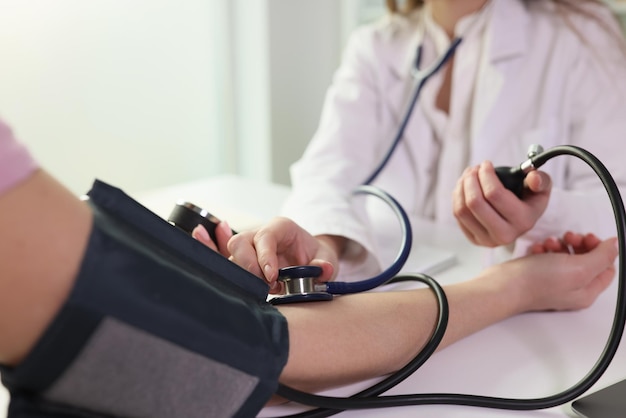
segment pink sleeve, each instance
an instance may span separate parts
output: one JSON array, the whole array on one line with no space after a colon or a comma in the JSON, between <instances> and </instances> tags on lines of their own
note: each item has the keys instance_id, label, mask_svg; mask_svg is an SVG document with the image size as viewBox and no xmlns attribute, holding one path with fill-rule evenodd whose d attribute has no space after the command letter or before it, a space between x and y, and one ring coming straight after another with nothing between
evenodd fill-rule
<instances>
[{"instance_id":1,"label":"pink sleeve","mask_svg":"<svg viewBox=\"0 0 626 418\"><path fill-rule=\"evenodd\" d=\"M10 128L0 120L0 195L1 195L15 185L28 177L31 173L37 169L37 164L28 151L24 146L16 141Z\"/></svg>"}]
</instances>

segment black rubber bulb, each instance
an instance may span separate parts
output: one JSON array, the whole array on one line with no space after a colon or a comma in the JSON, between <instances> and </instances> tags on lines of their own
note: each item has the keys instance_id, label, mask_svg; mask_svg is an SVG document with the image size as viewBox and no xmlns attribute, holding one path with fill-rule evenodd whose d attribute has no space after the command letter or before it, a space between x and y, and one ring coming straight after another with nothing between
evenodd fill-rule
<instances>
[{"instance_id":1,"label":"black rubber bulb","mask_svg":"<svg viewBox=\"0 0 626 418\"><path fill-rule=\"evenodd\" d=\"M503 166L499 167L495 167L495 171L499 179L505 187L516 195L520 199L522 199L523 192L524 186L524 180L527 174L519 167L508 167Z\"/></svg>"}]
</instances>

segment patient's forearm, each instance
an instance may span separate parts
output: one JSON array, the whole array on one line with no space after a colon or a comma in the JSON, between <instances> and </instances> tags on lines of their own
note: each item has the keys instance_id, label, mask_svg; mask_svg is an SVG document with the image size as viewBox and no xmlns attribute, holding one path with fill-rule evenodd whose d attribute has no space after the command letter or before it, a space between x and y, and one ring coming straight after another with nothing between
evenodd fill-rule
<instances>
[{"instance_id":1,"label":"patient's forearm","mask_svg":"<svg viewBox=\"0 0 626 418\"><path fill-rule=\"evenodd\" d=\"M73 284L91 228L91 212L83 203L43 171L39 170L27 179L0 196L0 229L2 236L0 243L0 346L0 362L9 365L16 364L28 353L61 306Z\"/></svg>"},{"instance_id":2,"label":"patient's forearm","mask_svg":"<svg viewBox=\"0 0 626 418\"><path fill-rule=\"evenodd\" d=\"M288 320L291 344L288 362L281 377L283 383L304 390L317 390L390 373L399 369L420 351L432 333L437 312L436 300L429 289L411 291L370 293L342 296L331 302L324 302L313 305L288 305L279 308ZM577 310L590 306L609 285L615 274L616 240L610 239L590 245L582 254L572 255L564 253L542 254L512 260L489 268L474 279L444 287L449 303L449 321L446 333L440 347L444 347L501 320L528 311L561 310Z\"/></svg>"},{"instance_id":3,"label":"patient's forearm","mask_svg":"<svg viewBox=\"0 0 626 418\"><path fill-rule=\"evenodd\" d=\"M278 307L288 320L290 336L290 351L289 360L282 374L281 382L299 389L313 391L387 374L399 369L414 357L425 344L433 332L438 310L435 297L428 288L410 291L370 293L342 296L330 302L296 305L286 305ZM480 277L471 281L449 286L445 289L450 305L450 317L447 331L440 347L444 347L485 327L517 313L516 303L505 282L493 277Z\"/></svg>"}]
</instances>

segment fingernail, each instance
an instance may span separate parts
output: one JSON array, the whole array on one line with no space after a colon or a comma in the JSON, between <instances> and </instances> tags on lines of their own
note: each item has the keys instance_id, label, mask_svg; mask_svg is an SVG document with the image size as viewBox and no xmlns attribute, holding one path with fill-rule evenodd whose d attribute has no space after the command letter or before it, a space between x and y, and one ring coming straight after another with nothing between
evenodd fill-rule
<instances>
[{"instance_id":1,"label":"fingernail","mask_svg":"<svg viewBox=\"0 0 626 418\"><path fill-rule=\"evenodd\" d=\"M204 226L203 226L199 224L194 228L192 232L192 236L193 236L197 239L204 242L208 242L210 241L210 237Z\"/></svg>"},{"instance_id":2,"label":"fingernail","mask_svg":"<svg viewBox=\"0 0 626 418\"><path fill-rule=\"evenodd\" d=\"M229 236L232 236L232 231L227 221L224 220L220 222L219 226L223 231L228 233Z\"/></svg>"},{"instance_id":3,"label":"fingernail","mask_svg":"<svg viewBox=\"0 0 626 418\"><path fill-rule=\"evenodd\" d=\"M272 272L272 267L268 264L266 264L263 269L264 270L264 274L267 278L271 277Z\"/></svg>"}]
</instances>

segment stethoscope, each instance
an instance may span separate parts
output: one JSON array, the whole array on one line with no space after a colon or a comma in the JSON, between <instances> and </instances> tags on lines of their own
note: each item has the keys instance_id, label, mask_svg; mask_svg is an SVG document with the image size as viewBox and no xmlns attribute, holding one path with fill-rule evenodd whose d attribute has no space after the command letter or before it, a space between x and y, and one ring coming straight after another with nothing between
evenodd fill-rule
<instances>
[{"instance_id":1,"label":"stethoscope","mask_svg":"<svg viewBox=\"0 0 626 418\"><path fill-rule=\"evenodd\" d=\"M418 405L458 405L523 411L549 408L562 405L581 396L597 382L609 366L619 346L626 323L626 212L620 191L610 173L598 159L586 150L574 146L565 145L554 147L545 151L537 146L531 147L526 160L514 167L501 167L497 174L507 188L518 195L528 172L535 170L554 157L568 155L579 158L595 171L605 188L611 203L616 223L619 246L618 263L618 273L619 285L614 318L610 333L602 353L590 371L574 385L558 393L545 397L522 399L447 393L392 395L380 396L410 376L425 363L436 350L446 331L449 313L447 298L441 286L429 276L420 273L398 276L393 279L417 281L427 285L433 292L437 300L439 310L434 331L422 350L404 367L377 383L348 398L324 396L308 393L280 384L276 392L280 396L292 401L319 408L310 411L290 416L294 418L319 418L331 416L346 410ZM335 294L350 293L341 288L342 284L335 283L339 287L332 289L315 287L316 266L298 266L286 268L288 273L293 272L294 287L302 287L292 295L299 297L293 301L328 300ZM192 225L189 233L198 223L202 223L214 232L215 223L207 223L211 215L197 207L179 204L179 213L185 213L176 225L176 219L169 221L181 228ZM364 288L376 287L379 278L353 283ZM186 223L187 215L194 220ZM301 279L313 275L309 281ZM318 299L317 293L323 295Z\"/></svg>"},{"instance_id":2,"label":"stethoscope","mask_svg":"<svg viewBox=\"0 0 626 418\"><path fill-rule=\"evenodd\" d=\"M609 366L619 346L626 323L626 211L619 189L607 168L594 155L579 147L566 145L554 147L545 151L539 145L530 145L526 160L515 167L496 167L496 174L505 187L519 197L523 197L524 179L528 173L538 168L554 157L565 155L576 157L588 165L597 175L607 192L614 214L619 245L618 264L618 294L611 331L601 354L591 370L579 381L567 389L549 396L526 399L507 398L450 393L391 395L381 396L417 371L435 352L445 333L449 314L449 308L445 292L436 280L422 273L399 276L393 279L418 281L428 286L436 297L439 309L435 329L421 351L406 365L381 381L347 398L315 395L280 384L276 392L280 396L294 402L318 408L288 417L297 418L319 418L331 416L347 410L419 405L457 405L523 411L544 409L563 405L581 396L597 382ZM435 63L425 70L419 71L423 45L418 46L413 75L417 83L409 105L392 144L382 161L363 184L370 184L384 168L400 141L425 82L444 66L461 42L459 37L453 41L448 49ZM383 277L374 287L388 282L393 278ZM402 208L398 206L396 210L404 214ZM404 228L410 232L410 224ZM290 280L298 276L295 272ZM315 283L313 278L309 283Z\"/></svg>"},{"instance_id":3,"label":"stethoscope","mask_svg":"<svg viewBox=\"0 0 626 418\"><path fill-rule=\"evenodd\" d=\"M521 197L524 179L529 172L538 168L550 159L560 155L576 156L591 167L598 176L607 191L615 217L619 246L618 265L619 286L615 314L610 334L602 353L593 367L579 382L562 392L549 396L531 399L504 398L450 393L396 395L380 396L414 373L435 352L445 333L449 312L447 299L441 286L429 276L419 273L395 277L401 280L414 280L426 284L434 293L438 303L439 311L434 331L423 349L404 367L376 384L348 398L321 396L304 392L279 384L276 394L290 400L319 408L293 416L301 418L318 418L332 416L344 410L417 405L460 405L511 410L532 410L549 408L562 405L579 397L592 387L607 369L619 346L626 322L626 211L618 188L610 173L598 159L584 149L568 145L555 147L545 151L538 147L531 147L526 160L516 167L497 167L496 172L505 187ZM405 212L395 199L385 192L370 185L386 165L400 141L422 88L428 79L444 66L460 43L462 39L455 39L446 52L435 63L425 70L419 70L422 51L422 44L418 47L413 75L417 82L412 98L392 144L382 161L363 184L355 190L353 194L372 194L381 198L393 208L400 218L404 237L402 247L392 266L378 276L355 283L334 282L317 284L316 279L322 273L318 266L294 266L281 269L279 273L285 286L285 295L272 298L273 304L309 301L331 300L334 295L360 292L372 289L390 281L403 265L409 253L412 239L410 223ZM177 204L168 221L189 233L199 223L204 225L215 241L215 228L219 220L206 211L189 203L182 202Z\"/></svg>"},{"instance_id":4,"label":"stethoscope","mask_svg":"<svg viewBox=\"0 0 626 418\"><path fill-rule=\"evenodd\" d=\"M416 56L414 62L414 66L412 70L412 76L414 80L415 87L406 111L400 123L391 145L379 165L364 182L364 184L371 184L387 164L398 145L401 141L415 106L420 96L422 90L427 81L433 76L440 71L453 55L463 39L459 37L453 39L445 52L429 66L420 70L424 44L420 43L417 48Z\"/></svg>"},{"instance_id":5,"label":"stethoscope","mask_svg":"<svg viewBox=\"0 0 626 418\"><path fill-rule=\"evenodd\" d=\"M321 283L317 281L322 272L321 267L312 265L292 266L279 269L279 280L284 286L284 294L274 296L269 300L273 305L301 302L332 300L334 295L351 294L370 290L389 282L399 273L408 258L412 244L412 232L409 217L398 201L385 191L371 184L385 167L402 139L423 87L430 78L442 69L450 59L461 42L462 38L455 38L444 53L428 67L421 69L423 50L423 43L418 44L412 75L415 85L410 101L391 144L382 160L362 184L353 191L352 195L371 195L377 197L387 204L395 213L400 222L402 240L397 255L389 267L376 276L358 282L331 282ZM170 223L189 233L199 224L203 225L216 243L215 229L220 220L207 211L189 202L182 201L177 203L168 219Z\"/></svg>"},{"instance_id":6,"label":"stethoscope","mask_svg":"<svg viewBox=\"0 0 626 418\"><path fill-rule=\"evenodd\" d=\"M412 243L412 231L408 216L402 207L393 197L383 190L371 185L388 163L392 155L403 138L404 133L424 86L429 79L441 70L454 54L463 39L455 38L444 53L428 67L421 69L421 64L423 52L423 42L418 45L412 73L415 86L409 103L392 142L383 158L379 164L359 187L354 190L352 194L370 194L378 197L390 206L399 219L403 237L399 252L390 266L378 275L368 279L356 282L334 282L320 283L316 281L323 271L317 266L296 266L279 269L279 280L284 284L285 294L273 297L269 302L275 305L297 302L331 300L336 295L357 293L370 290L388 283L399 273L408 258Z\"/></svg>"}]
</instances>

